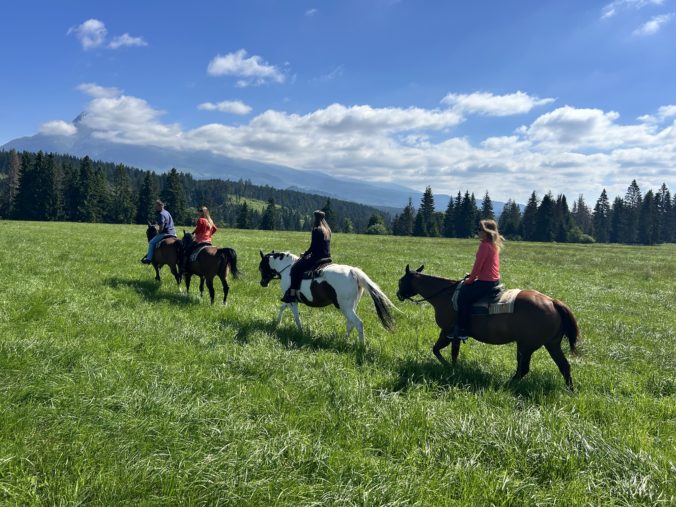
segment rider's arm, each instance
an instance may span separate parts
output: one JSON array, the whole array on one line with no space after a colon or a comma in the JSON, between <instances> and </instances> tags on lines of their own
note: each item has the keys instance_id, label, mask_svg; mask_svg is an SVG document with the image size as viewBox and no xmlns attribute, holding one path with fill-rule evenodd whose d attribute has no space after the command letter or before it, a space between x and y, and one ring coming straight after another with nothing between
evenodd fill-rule
<instances>
[{"instance_id":1,"label":"rider's arm","mask_svg":"<svg viewBox=\"0 0 676 507\"><path fill-rule=\"evenodd\" d=\"M465 281L466 285L472 284L476 279L481 271L482 268L487 259L490 252L486 249L487 244L482 241L479 248L477 252L475 262L472 271L469 276Z\"/></svg>"}]
</instances>

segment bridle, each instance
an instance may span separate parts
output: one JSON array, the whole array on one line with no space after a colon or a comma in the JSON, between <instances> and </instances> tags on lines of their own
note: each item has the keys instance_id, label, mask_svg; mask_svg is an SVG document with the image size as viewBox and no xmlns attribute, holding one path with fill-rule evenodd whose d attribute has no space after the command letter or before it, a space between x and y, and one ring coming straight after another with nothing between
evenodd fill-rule
<instances>
[{"instance_id":1,"label":"bridle","mask_svg":"<svg viewBox=\"0 0 676 507\"><path fill-rule=\"evenodd\" d=\"M292 263L288 265L279 271L270 267L270 270L274 271L275 275L271 277L266 279L268 282L275 279L281 279L282 276L281 276L283 272L290 268L293 264L293 261ZM268 267L269 265L269 260L268 262Z\"/></svg>"},{"instance_id":2,"label":"bridle","mask_svg":"<svg viewBox=\"0 0 676 507\"><path fill-rule=\"evenodd\" d=\"M455 290L456 286L448 286L450 287L445 287L439 290L433 294L427 297L422 297L418 299L413 299L413 296L408 297L404 297L405 300L408 300L414 303L419 304L426 302L432 299L446 291L450 289L451 289Z\"/></svg>"}]
</instances>

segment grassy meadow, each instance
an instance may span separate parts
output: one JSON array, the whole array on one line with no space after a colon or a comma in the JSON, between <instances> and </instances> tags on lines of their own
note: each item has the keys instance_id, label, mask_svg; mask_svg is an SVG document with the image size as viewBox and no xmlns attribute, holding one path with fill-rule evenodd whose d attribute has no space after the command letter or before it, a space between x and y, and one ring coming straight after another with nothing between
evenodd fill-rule
<instances>
[{"instance_id":1,"label":"grassy meadow","mask_svg":"<svg viewBox=\"0 0 676 507\"><path fill-rule=\"evenodd\" d=\"M179 292L166 266L161 286L153 280L153 269L138 263L146 248L144 226L0 222L0 504L32 505L512 505L673 505L676 501L676 245L649 247L507 243L501 259L504 282L510 287L532 288L565 301L577 316L581 330L581 357L569 356L577 392L569 394L555 365L543 348L534 354L530 372L519 384L506 384L515 369L515 345L491 346L468 340L454 369L443 368L430 353L438 334L431 306L395 301L397 282L408 262L413 269L424 263L428 273L457 278L471 268L478 241L386 237L334 234L334 261L359 266L384 289L400 310L395 333L384 331L367 294L357 310L365 324L366 348L356 346L356 332L345 338L345 320L337 310L300 308L306 334L298 334L289 311L278 329L273 327L280 296L278 281L265 290L258 284L258 249L304 251L310 239L307 233L219 230L214 244L236 248L243 277L232 282L228 307L222 307L220 282L216 281L216 305L199 298L195 283L189 296Z\"/></svg>"}]
</instances>

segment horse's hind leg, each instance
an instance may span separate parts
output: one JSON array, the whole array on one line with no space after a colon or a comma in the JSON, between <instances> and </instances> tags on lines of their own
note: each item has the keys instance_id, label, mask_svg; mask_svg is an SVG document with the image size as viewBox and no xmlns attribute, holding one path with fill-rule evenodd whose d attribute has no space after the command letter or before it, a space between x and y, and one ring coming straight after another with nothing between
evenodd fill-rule
<instances>
[{"instance_id":1,"label":"horse's hind leg","mask_svg":"<svg viewBox=\"0 0 676 507\"><path fill-rule=\"evenodd\" d=\"M514 381L519 380L529 372L530 366L530 362L534 349L525 347L517 342L517 369L514 375L511 380Z\"/></svg>"},{"instance_id":2,"label":"horse's hind leg","mask_svg":"<svg viewBox=\"0 0 676 507\"><path fill-rule=\"evenodd\" d=\"M226 276L222 274L218 274L221 281L222 282L224 295L223 300L223 305L227 307L227 299L229 291L229 286L226 279Z\"/></svg>"},{"instance_id":3,"label":"horse's hind leg","mask_svg":"<svg viewBox=\"0 0 676 507\"><path fill-rule=\"evenodd\" d=\"M441 353L441 350L448 346L451 342L451 338L449 338L446 332L442 330L437 341L433 347L432 351L435 356L443 365L447 366L451 366L449 362L445 359Z\"/></svg>"},{"instance_id":4,"label":"horse's hind leg","mask_svg":"<svg viewBox=\"0 0 676 507\"><path fill-rule=\"evenodd\" d=\"M348 337L353 327L356 328L358 333L358 337L361 345L364 345L364 338L363 323L354 310L354 309L348 307L345 309L341 308L343 309L343 313L348 322L347 327L348 333Z\"/></svg>"},{"instance_id":5,"label":"horse's hind leg","mask_svg":"<svg viewBox=\"0 0 676 507\"><path fill-rule=\"evenodd\" d=\"M160 270L157 264L153 263L153 266L155 270L156 275L155 278L156 281L161 282L160 274Z\"/></svg>"},{"instance_id":6,"label":"horse's hind leg","mask_svg":"<svg viewBox=\"0 0 676 507\"><path fill-rule=\"evenodd\" d=\"M179 290L180 288L181 276L178 271L176 265L170 265L170 269L176 280L177 284L179 286Z\"/></svg>"},{"instance_id":7,"label":"horse's hind leg","mask_svg":"<svg viewBox=\"0 0 676 507\"><path fill-rule=\"evenodd\" d=\"M204 287L205 282L205 278L202 276L200 276L200 284L199 288L200 292L200 297L203 297Z\"/></svg>"},{"instance_id":8,"label":"horse's hind leg","mask_svg":"<svg viewBox=\"0 0 676 507\"><path fill-rule=\"evenodd\" d=\"M210 299L212 306L214 302L215 293L213 283L213 277L207 277L206 282L207 287L209 291Z\"/></svg>"},{"instance_id":9,"label":"horse's hind leg","mask_svg":"<svg viewBox=\"0 0 676 507\"><path fill-rule=\"evenodd\" d=\"M187 296L189 293L190 286L192 275L187 272L185 274L186 293Z\"/></svg>"},{"instance_id":10,"label":"horse's hind leg","mask_svg":"<svg viewBox=\"0 0 676 507\"><path fill-rule=\"evenodd\" d=\"M561 348L561 340L545 345L545 347L558 367L565 380L567 387L573 392L573 383L570 371L570 365Z\"/></svg>"}]
</instances>

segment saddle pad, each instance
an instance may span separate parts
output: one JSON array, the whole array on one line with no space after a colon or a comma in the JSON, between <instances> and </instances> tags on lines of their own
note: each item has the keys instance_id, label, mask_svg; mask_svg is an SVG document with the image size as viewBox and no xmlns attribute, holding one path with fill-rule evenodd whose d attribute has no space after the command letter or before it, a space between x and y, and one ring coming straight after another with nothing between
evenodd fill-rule
<instances>
[{"instance_id":1,"label":"saddle pad","mask_svg":"<svg viewBox=\"0 0 676 507\"><path fill-rule=\"evenodd\" d=\"M517 296L521 291L521 289L509 289L501 293L498 301L491 302L485 301L480 301L474 304L472 308L472 315L492 315L513 313L515 300Z\"/></svg>"},{"instance_id":2,"label":"saddle pad","mask_svg":"<svg viewBox=\"0 0 676 507\"><path fill-rule=\"evenodd\" d=\"M328 262L324 262L320 264L311 270L303 272L302 280L314 279L322 275L323 270L333 262L329 261Z\"/></svg>"},{"instance_id":3,"label":"saddle pad","mask_svg":"<svg viewBox=\"0 0 676 507\"><path fill-rule=\"evenodd\" d=\"M194 262L196 261L199 254L203 249L211 247L213 245L206 244L198 247L190 256L190 262Z\"/></svg>"}]
</instances>

